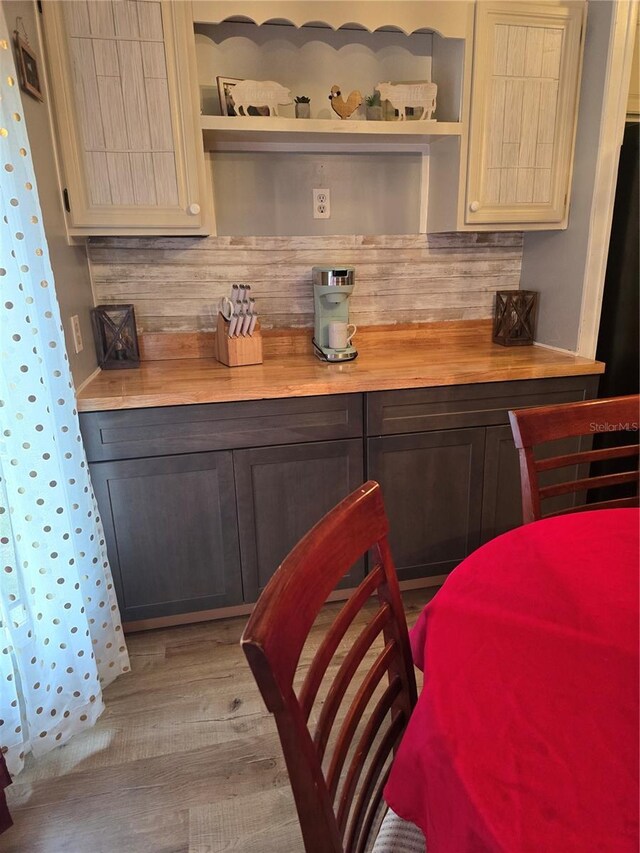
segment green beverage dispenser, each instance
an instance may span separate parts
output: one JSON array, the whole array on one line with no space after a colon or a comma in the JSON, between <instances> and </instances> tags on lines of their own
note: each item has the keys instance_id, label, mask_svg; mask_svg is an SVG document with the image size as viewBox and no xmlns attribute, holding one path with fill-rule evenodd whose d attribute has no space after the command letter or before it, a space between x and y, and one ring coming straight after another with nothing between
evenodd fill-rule
<instances>
[{"instance_id":1,"label":"green beverage dispenser","mask_svg":"<svg viewBox=\"0 0 640 853\"><path fill-rule=\"evenodd\" d=\"M323 361L336 362L352 360L357 357L357 351L348 340L345 347L335 348L330 345L330 324L338 323L349 324L349 299L355 285L355 267L331 267L313 266L312 273L315 318L313 343L316 356Z\"/></svg>"}]
</instances>

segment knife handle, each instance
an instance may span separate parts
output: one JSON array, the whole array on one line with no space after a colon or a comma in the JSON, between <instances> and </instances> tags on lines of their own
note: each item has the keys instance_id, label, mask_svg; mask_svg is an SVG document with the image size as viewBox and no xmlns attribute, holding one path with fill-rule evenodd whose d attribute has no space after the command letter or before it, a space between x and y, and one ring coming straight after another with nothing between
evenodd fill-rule
<instances>
[{"instance_id":1,"label":"knife handle","mask_svg":"<svg viewBox=\"0 0 640 853\"><path fill-rule=\"evenodd\" d=\"M241 333L244 337L248 334L252 318L252 315L247 312L243 317L243 321Z\"/></svg>"},{"instance_id":2,"label":"knife handle","mask_svg":"<svg viewBox=\"0 0 640 853\"><path fill-rule=\"evenodd\" d=\"M240 319L239 310L239 306L235 306L234 313L229 322L228 337L234 337L236 333L237 327Z\"/></svg>"}]
</instances>

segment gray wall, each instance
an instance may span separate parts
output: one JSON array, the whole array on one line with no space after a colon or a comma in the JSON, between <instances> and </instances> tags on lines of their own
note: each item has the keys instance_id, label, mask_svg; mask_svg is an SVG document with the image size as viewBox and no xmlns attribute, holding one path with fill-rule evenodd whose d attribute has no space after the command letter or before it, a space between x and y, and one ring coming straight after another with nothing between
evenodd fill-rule
<instances>
[{"instance_id":1,"label":"gray wall","mask_svg":"<svg viewBox=\"0 0 640 853\"><path fill-rule=\"evenodd\" d=\"M608 0L600 0L589 4L579 112L569 227L565 231L531 232L525 234L522 264L521 288L540 291L539 312L536 338L539 342L573 351L577 347L585 267L600 130L603 95L613 8L613 3Z\"/></svg>"},{"instance_id":2,"label":"gray wall","mask_svg":"<svg viewBox=\"0 0 640 853\"><path fill-rule=\"evenodd\" d=\"M254 153L237 152L213 154L213 182L218 234L222 236L350 235L357 234L381 235L414 234L419 230L421 171L421 155L416 153L369 154ZM330 189L331 219L325 220L313 219L313 188Z\"/></svg>"},{"instance_id":3,"label":"gray wall","mask_svg":"<svg viewBox=\"0 0 640 853\"><path fill-rule=\"evenodd\" d=\"M57 175L49 113L49 97L46 93L43 104L21 91L24 114L34 165L43 219L54 276L56 290L61 312L71 369L76 387L96 369L96 362L89 311L93 304L93 300L85 246L69 246L67 242L62 204ZM3 0L2 5L10 33L16 28L16 17L22 17L30 45L38 57L41 81L43 79L42 46L38 37L37 8L32 0ZM83 351L76 356L73 344L70 317L75 314L79 315L84 346Z\"/></svg>"}]
</instances>

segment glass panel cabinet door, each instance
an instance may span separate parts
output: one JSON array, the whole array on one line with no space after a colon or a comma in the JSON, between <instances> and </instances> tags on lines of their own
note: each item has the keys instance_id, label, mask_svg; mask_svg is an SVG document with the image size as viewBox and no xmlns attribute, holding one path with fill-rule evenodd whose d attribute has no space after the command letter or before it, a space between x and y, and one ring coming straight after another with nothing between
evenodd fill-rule
<instances>
[{"instance_id":1,"label":"glass panel cabinet door","mask_svg":"<svg viewBox=\"0 0 640 853\"><path fill-rule=\"evenodd\" d=\"M188 3L172 3L165 0L51 0L42 5L58 137L61 156L69 232L73 234L121 233L204 233L204 156L197 126L198 106L194 103L192 31Z\"/></svg>"},{"instance_id":2,"label":"glass panel cabinet door","mask_svg":"<svg viewBox=\"0 0 640 853\"><path fill-rule=\"evenodd\" d=\"M535 3L481 2L477 6L471 110L471 125L465 223L470 224L511 223L553 223L557 227L566 227L577 113L582 51L582 35L586 6L583 2Z\"/></svg>"}]
</instances>

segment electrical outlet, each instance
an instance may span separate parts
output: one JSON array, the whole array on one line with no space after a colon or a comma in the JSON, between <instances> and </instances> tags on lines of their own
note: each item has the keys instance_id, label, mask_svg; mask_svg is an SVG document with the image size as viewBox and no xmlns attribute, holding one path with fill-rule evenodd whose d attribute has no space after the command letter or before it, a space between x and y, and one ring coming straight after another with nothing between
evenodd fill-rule
<instances>
[{"instance_id":1,"label":"electrical outlet","mask_svg":"<svg viewBox=\"0 0 640 853\"><path fill-rule=\"evenodd\" d=\"M83 350L83 343L79 319L78 315L72 315L70 319L75 352L77 354Z\"/></svg>"},{"instance_id":2,"label":"electrical outlet","mask_svg":"<svg viewBox=\"0 0 640 853\"><path fill-rule=\"evenodd\" d=\"M313 189L313 215L314 219L329 219L331 215L330 204L330 189Z\"/></svg>"}]
</instances>

